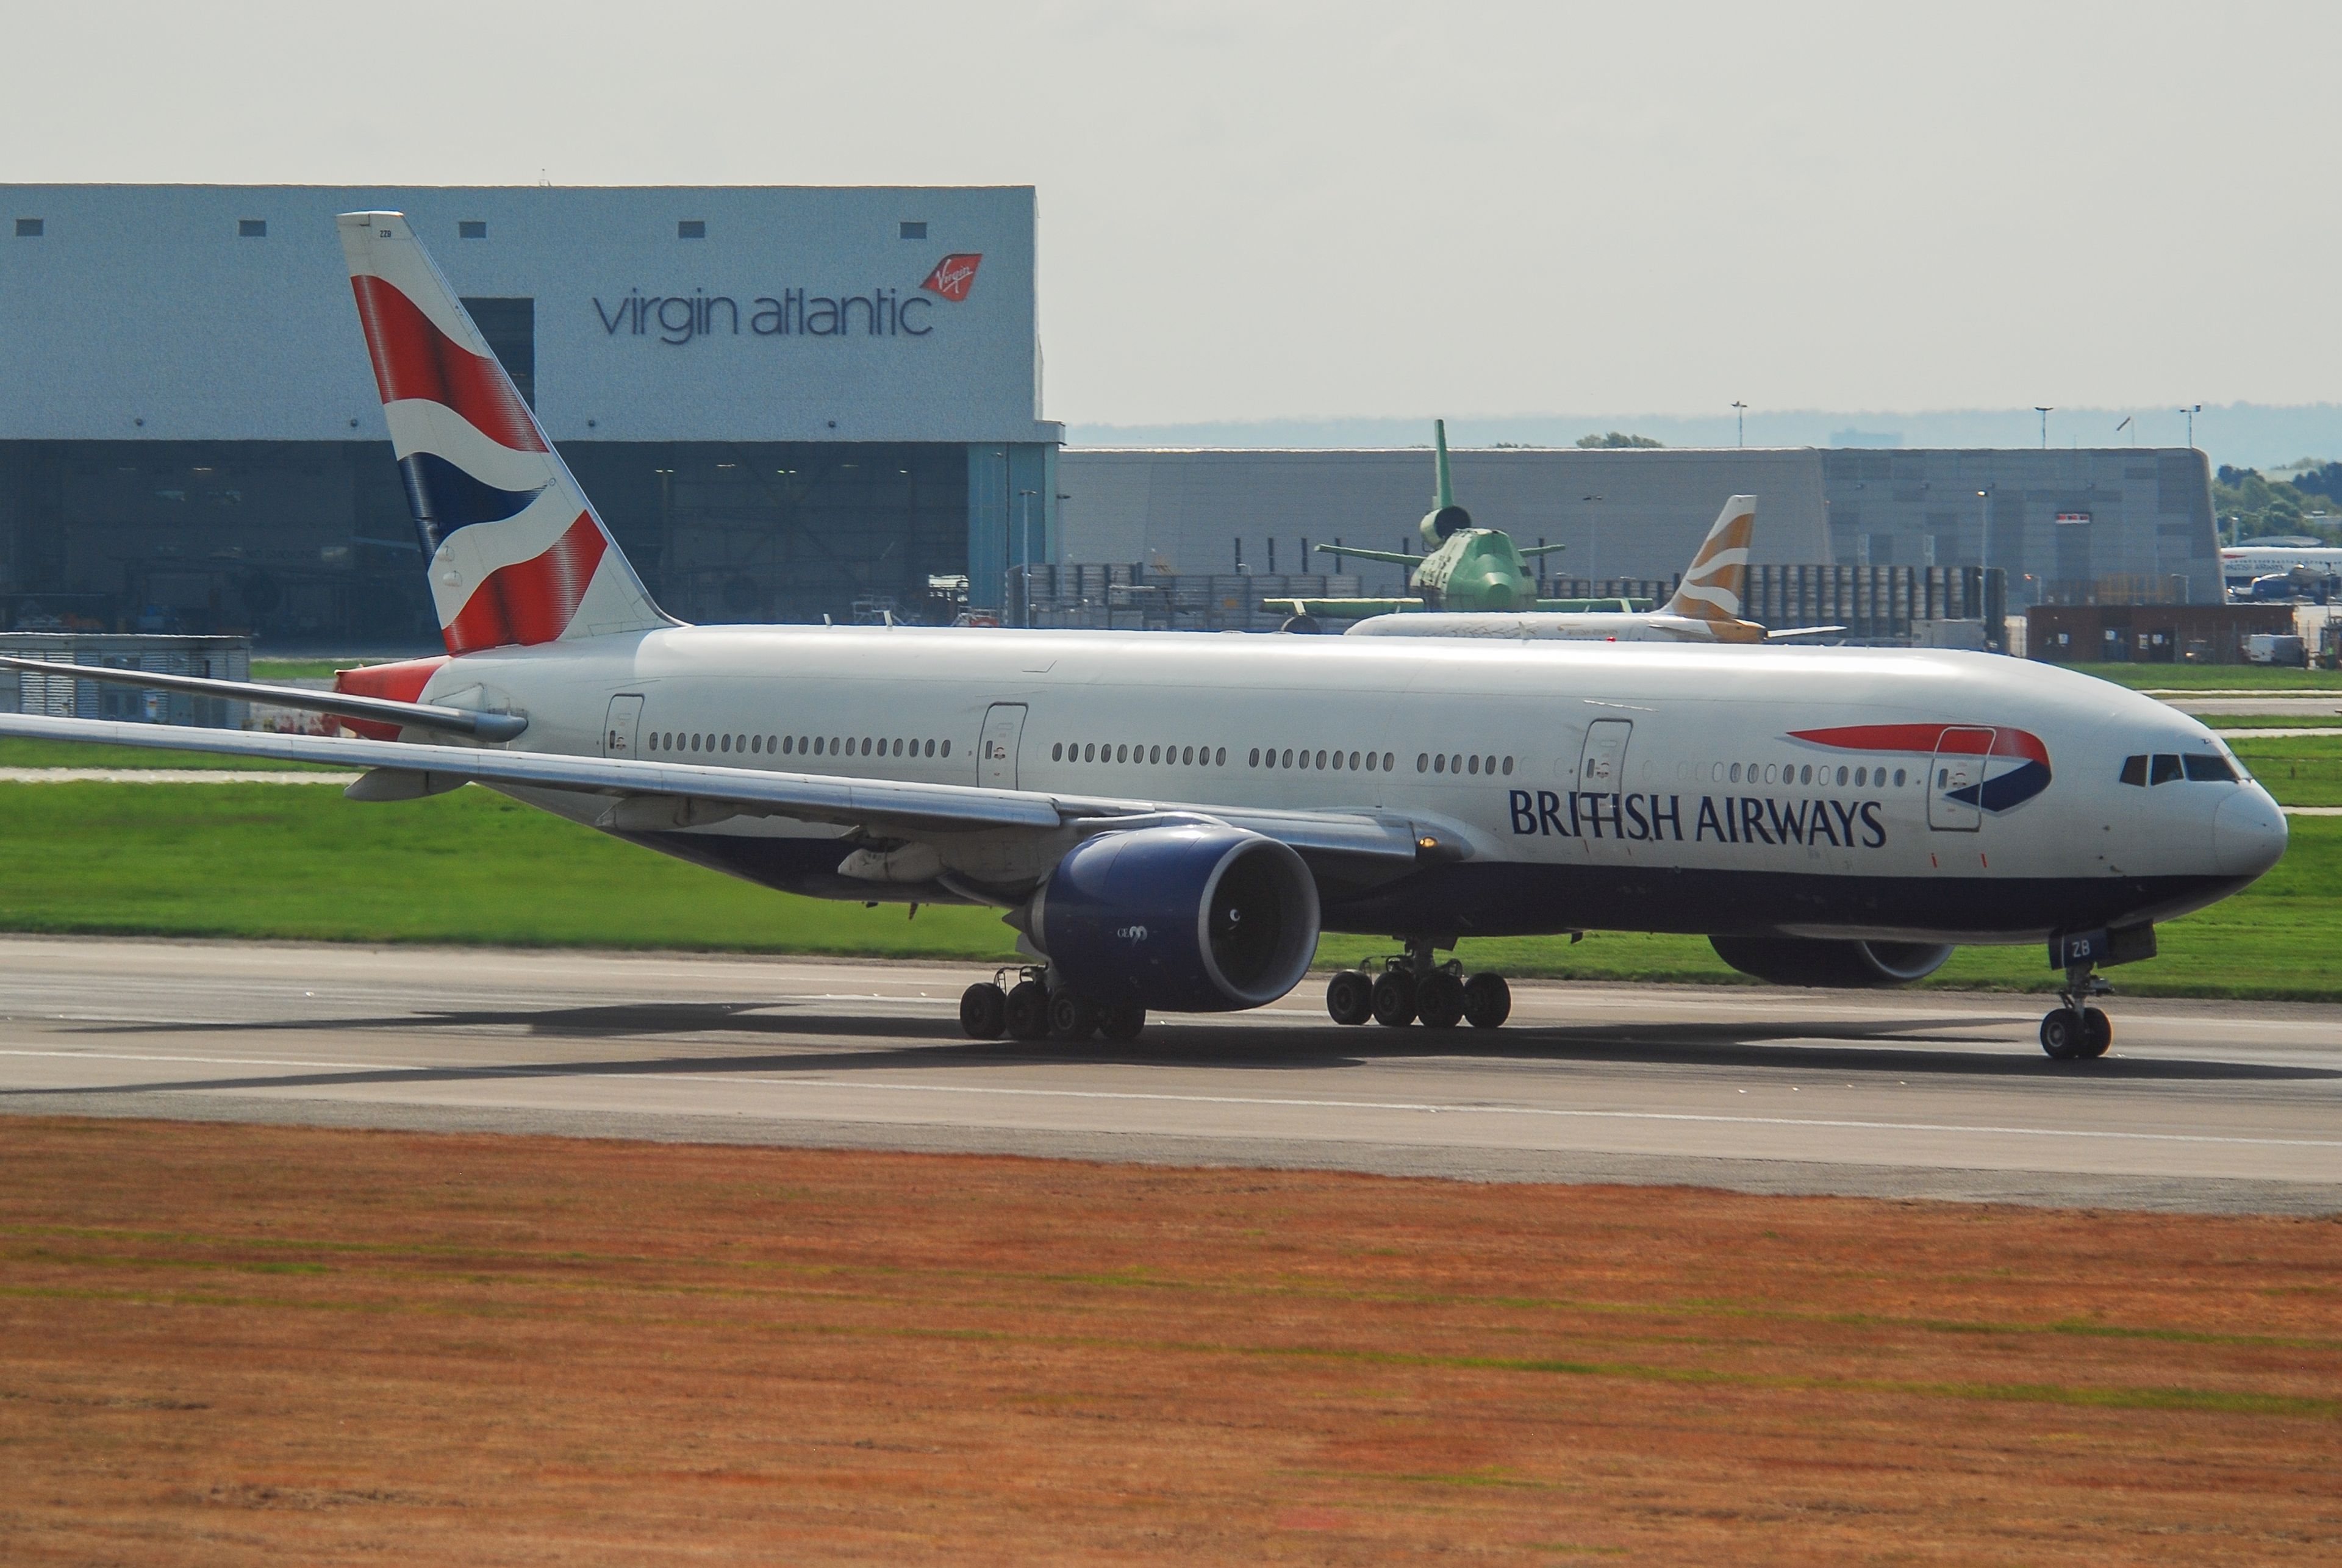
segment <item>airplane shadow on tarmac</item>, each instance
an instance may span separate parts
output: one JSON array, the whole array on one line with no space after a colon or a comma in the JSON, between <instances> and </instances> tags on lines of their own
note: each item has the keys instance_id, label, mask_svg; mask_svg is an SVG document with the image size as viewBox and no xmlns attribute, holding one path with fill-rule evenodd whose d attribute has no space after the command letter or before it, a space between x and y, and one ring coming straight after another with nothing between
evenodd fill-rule
<instances>
[{"instance_id":1,"label":"airplane shadow on tarmac","mask_svg":"<svg viewBox=\"0 0 2342 1568\"><path fill-rule=\"evenodd\" d=\"M774 1074L801 1076L914 1069L1085 1065L1133 1068L1340 1071L1379 1062L1438 1058L1789 1071L2072 1082L2271 1081L2342 1078L2342 1071L2265 1063L2116 1056L2062 1064L1996 1038L1992 1052L1945 1050L1908 1034L1947 1034L1942 1015L1850 1024L1841 1019L1746 1024L1558 1024L1487 1032L1246 1024L1184 1025L1127 1043L972 1041L959 1037L956 1019L875 1017L755 1002L705 1002L562 1008L441 1011L386 1016L92 1026L87 1034L435 1034L514 1030L534 1040L609 1040L706 1034L766 1035L774 1044L869 1039L868 1049L785 1049L723 1054L678 1054L592 1060L313 1070L86 1088L0 1091L0 1100L28 1095L244 1090L575 1076Z\"/></svg>"}]
</instances>

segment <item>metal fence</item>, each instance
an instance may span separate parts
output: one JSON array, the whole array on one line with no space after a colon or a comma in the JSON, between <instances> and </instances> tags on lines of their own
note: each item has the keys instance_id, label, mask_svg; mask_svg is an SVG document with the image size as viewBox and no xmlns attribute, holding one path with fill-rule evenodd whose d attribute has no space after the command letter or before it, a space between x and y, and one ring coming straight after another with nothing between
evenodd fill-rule
<instances>
[{"instance_id":1,"label":"metal fence","mask_svg":"<svg viewBox=\"0 0 2342 1568\"><path fill-rule=\"evenodd\" d=\"M250 679L251 643L249 637L59 633L0 633L0 654L50 664L98 665L241 681ZM111 684L0 668L0 711L51 716L243 729L249 721L249 704L215 698L148 692Z\"/></svg>"}]
</instances>

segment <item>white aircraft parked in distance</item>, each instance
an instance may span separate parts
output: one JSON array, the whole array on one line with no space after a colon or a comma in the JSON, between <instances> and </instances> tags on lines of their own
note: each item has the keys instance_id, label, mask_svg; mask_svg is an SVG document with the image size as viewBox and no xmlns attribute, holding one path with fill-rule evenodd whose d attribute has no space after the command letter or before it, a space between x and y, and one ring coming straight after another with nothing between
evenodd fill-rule
<instances>
[{"instance_id":1,"label":"white aircraft parked in distance","mask_svg":"<svg viewBox=\"0 0 2342 1568\"><path fill-rule=\"evenodd\" d=\"M2231 590L2248 589L2257 578L2290 573L2298 565L2326 577L2342 573L2342 550L2314 538L2291 537L2257 539L2237 546L2226 546L2219 549L2224 584Z\"/></svg>"},{"instance_id":2,"label":"white aircraft parked in distance","mask_svg":"<svg viewBox=\"0 0 2342 1568\"><path fill-rule=\"evenodd\" d=\"M1753 495L1734 495L1726 501L1672 597L1662 607L1646 611L1548 611L1394 614L1372 616L1351 624L1345 635L1374 637L1464 637L1508 640L1660 641L1745 644L1821 635L1846 631L1845 626L1817 626L1772 630L1741 618L1756 505Z\"/></svg>"},{"instance_id":3,"label":"white aircraft parked in distance","mask_svg":"<svg viewBox=\"0 0 2342 1568\"><path fill-rule=\"evenodd\" d=\"M2286 819L2212 731L2150 698L2052 666L1963 653L947 629L681 625L656 607L402 216L364 212L339 219L365 338L415 514L447 656L343 673L334 694L85 667L85 678L267 701L343 716L356 737L303 737L0 714L0 733L332 763L368 769L346 793L359 800L415 799L474 782L633 843L778 889L830 898L997 905L1033 960L1013 986L971 984L960 1017L971 1036L1135 1036L1149 1010L1234 1011L1277 1001L1304 978L1324 930L1389 935L1404 953L1331 979L1326 1003L1340 1024L1499 1025L1510 1006L1505 980L1436 958L1461 937L1619 930L1699 933L1745 972L1791 984L1890 984L1927 975L1960 943L2047 943L2066 989L2039 1034L2053 1057L2097 1055L2111 1039L2097 969L2153 953L2153 923L2217 902L2271 867L2286 847Z\"/></svg>"}]
</instances>

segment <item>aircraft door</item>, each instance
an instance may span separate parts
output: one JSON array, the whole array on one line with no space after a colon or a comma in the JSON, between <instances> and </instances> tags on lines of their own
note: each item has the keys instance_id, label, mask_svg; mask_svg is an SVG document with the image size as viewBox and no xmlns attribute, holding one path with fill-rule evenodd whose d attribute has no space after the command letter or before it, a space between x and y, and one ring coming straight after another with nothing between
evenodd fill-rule
<instances>
[{"instance_id":1,"label":"aircraft door","mask_svg":"<svg viewBox=\"0 0 2342 1568\"><path fill-rule=\"evenodd\" d=\"M998 704L988 708L980 738L978 784L986 787L1015 789L1018 787L1018 752L1027 708L1023 704Z\"/></svg>"},{"instance_id":2,"label":"aircraft door","mask_svg":"<svg viewBox=\"0 0 2342 1568\"><path fill-rule=\"evenodd\" d=\"M610 704L606 727L605 755L616 758L632 758L636 756L639 724L646 699L640 694L622 694L614 698Z\"/></svg>"},{"instance_id":3,"label":"aircraft door","mask_svg":"<svg viewBox=\"0 0 2342 1568\"><path fill-rule=\"evenodd\" d=\"M1985 766L1992 745L1995 732L1987 727L1946 728L1939 736L1928 779L1927 818L1930 828L1938 831L1976 832L1980 828L1982 814L1978 804Z\"/></svg>"},{"instance_id":4,"label":"aircraft door","mask_svg":"<svg viewBox=\"0 0 2342 1568\"><path fill-rule=\"evenodd\" d=\"M1581 754L1571 819L1576 823L1586 854L1596 860L1624 858L1626 831L1622 807L1632 721L1603 718L1589 724Z\"/></svg>"}]
</instances>

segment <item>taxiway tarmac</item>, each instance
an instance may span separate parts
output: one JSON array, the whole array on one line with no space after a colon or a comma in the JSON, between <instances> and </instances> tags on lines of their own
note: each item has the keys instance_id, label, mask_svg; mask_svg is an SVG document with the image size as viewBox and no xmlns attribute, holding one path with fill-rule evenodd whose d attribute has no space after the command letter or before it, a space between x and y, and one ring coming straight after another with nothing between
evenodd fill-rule
<instances>
[{"instance_id":1,"label":"taxiway tarmac","mask_svg":"<svg viewBox=\"0 0 2342 1568\"><path fill-rule=\"evenodd\" d=\"M0 939L0 1110L1029 1154L1165 1163L1327 1167L1476 1179L1690 1183L1752 1191L1997 1199L2061 1204L2315 1213L2342 1211L2342 1008L2116 1000L2117 1051L2094 1064L2050 1064L2033 1042L2041 1000L1993 994L1519 984L1513 1023L1500 1032L1342 1029L1325 1020L1316 978L1277 1007L1234 1017L1161 1019L1131 1045L968 1042L955 1021L967 965L792 959L16 937Z\"/></svg>"}]
</instances>

